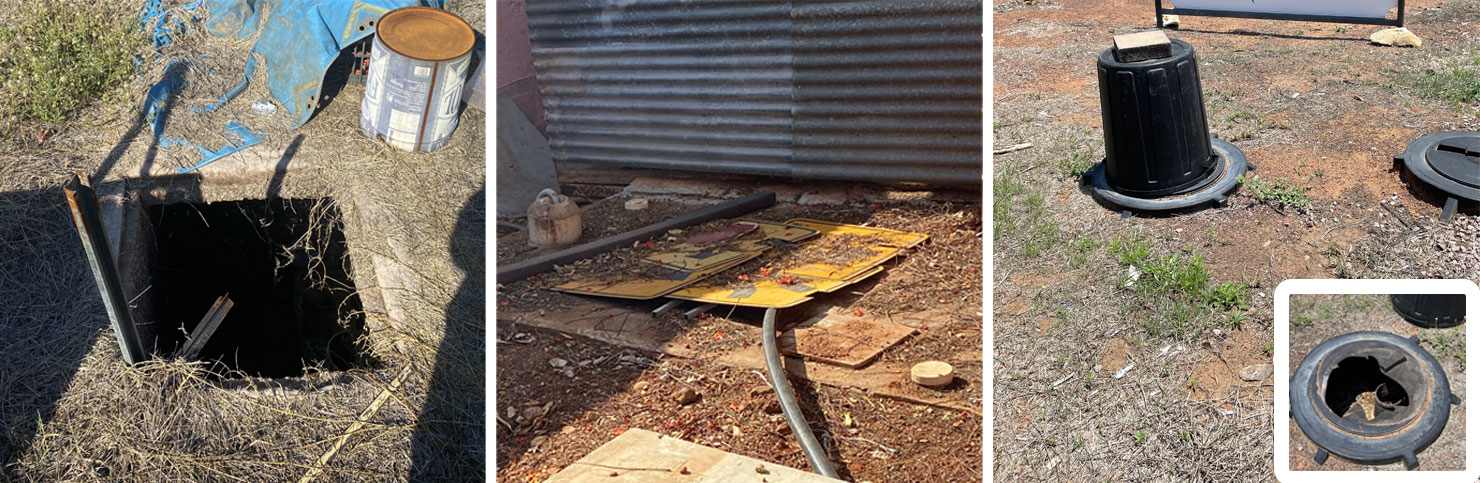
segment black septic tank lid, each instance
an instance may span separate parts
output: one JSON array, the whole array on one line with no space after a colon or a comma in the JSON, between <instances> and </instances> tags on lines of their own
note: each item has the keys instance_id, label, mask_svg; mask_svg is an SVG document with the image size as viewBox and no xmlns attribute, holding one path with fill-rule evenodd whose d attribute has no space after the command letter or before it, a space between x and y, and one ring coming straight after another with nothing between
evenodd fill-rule
<instances>
[{"instance_id":1,"label":"black septic tank lid","mask_svg":"<svg viewBox=\"0 0 1480 483\"><path fill-rule=\"evenodd\" d=\"M1457 209L1460 199L1480 203L1480 132L1470 131L1449 131L1422 136L1410 144L1403 154L1394 157L1395 164L1401 164L1417 178L1427 184L1448 195L1440 217L1442 221L1449 221Z\"/></svg>"},{"instance_id":2,"label":"black septic tank lid","mask_svg":"<svg viewBox=\"0 0 1480 483\"><path fill-rule=\"evenodd\" d=\"M1106 159L1085 175L1096 196L1115 205L1128 209L1147 211L1161 211L1192 207L1206 203L1221 205L1237 186L1237 178L1250 168L1242 152L1231 144L1210 136L1194 48L1184 41L1168 39L1170 56L1128 61L1145 55L1129 56L1113 47L1100 54L1097 64L1101 106L1106 147Z\"/></svg>"},{"instance_id":3,"label":"black septic tank lid","mask_svg":"<svg viewBox=\"0 0 1480 483\"><path fill-rule=\"evenodd\" d=\"M1426 328L1444 328L1457 326L1465 323L1466 296L1462 294L1394 294L1389 296L1394 310L1406 320L1415 325Z\"/></svg>"},{"instance_id":4,"label":"black septic tank lid","mask_svg":"<svg viewBox=\"0 0 1480 483\"><path fill-rule=\"evenodd\" d=\"M1451 393L1446 374L1436 360L1418 345L1418 337L1404 338L1388 333L1368 331L1340 335L1321 343L1306 356L1295 370L1289 387L1291 413L1300 430L1319 448L1314 456L1315 463L1323 464L1331 453L1359 462L1374 463L1402 460L1410 470L1418 466L1417 454L1437 439L1447 423L1451 404L1459 404L1459 399Z\"/></svg>"}]
</instances>

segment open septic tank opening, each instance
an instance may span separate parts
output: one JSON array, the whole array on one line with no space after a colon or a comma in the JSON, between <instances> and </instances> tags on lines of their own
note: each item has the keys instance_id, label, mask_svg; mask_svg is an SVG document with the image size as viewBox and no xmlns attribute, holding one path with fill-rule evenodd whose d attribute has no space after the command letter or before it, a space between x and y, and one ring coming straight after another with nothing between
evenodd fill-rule
<instances>
[{"instance_id":1,"label":"open septic tank opening","mask_svg":"<svg viewBox=\"0 0 1480 483\"><path fill-rule=\"evenodd\" d=\"M157 247L153 289L157 291L157 353L172 354L180 348L218 297L228 294L234 305L200 352L200 360L221 362L232 374L266 377L299 377L308 366L337 371L369 365L368 352L360 343L365 330L362 306L354 285L339 211L329 199L273 199L196 204L187 202L146 207Z\"/></svg>"},{"instance_id":2,"label":"open septic tank opening","mask_svg":"<svg viewBox=\"0 0 1480 483\"><path fill-rule=\"evenodd\" d=\"M1325 399L1327 405L1336 415L1347 415L1349 410L1361 399L1372 399L1361 401L1362 413L1359 419L1365 421L1382 419L1400 407L1408 405L1408 394L1400 383L1387 375L1374 357L1366 357L1349 357L1340 361L1328 378ZM1373 415L1368 419L1367 414Z\"/></svg>"}]
</instances>

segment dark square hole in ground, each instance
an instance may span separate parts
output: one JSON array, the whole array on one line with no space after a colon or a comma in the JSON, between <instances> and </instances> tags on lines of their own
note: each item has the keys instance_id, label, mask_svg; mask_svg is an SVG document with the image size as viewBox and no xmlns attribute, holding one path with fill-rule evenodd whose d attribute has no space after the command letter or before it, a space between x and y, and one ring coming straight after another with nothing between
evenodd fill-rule
<instances>
[{"instance_id":1,"label":"dark square hole in ground","mask_svg":"<svg viewBox=\"0 0 1480 483\"><path fill-rule=\"evenodd\" d=\"M157 291L157 350L164 355L174 354L220 295L229 293L234 305L201 352L199 359L220 361L227 376L289 377L302 375L306 367L340 370L371 365L364 344L364 313L352 279L339 210L327 199L272 199L200 204L182 203L151 206L147 209L156 239L157 259L153 289Z\"/></svg>"}]
</instances>

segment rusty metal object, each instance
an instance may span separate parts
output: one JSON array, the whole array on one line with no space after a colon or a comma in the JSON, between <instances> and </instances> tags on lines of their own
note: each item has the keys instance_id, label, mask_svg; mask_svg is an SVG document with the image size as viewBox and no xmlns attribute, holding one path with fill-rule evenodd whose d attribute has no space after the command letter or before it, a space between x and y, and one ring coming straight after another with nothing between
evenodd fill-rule
<instances>
[{"instance_id":1,"label":"rusty metal object","mask_svg":"<svg viewBox=\"0 0 1480 483\"><path fill-rule=\"evenodd\" d=\"M565 195L561 195L552 189L545 189L539 193L527 209L528 231L528 240L531 245L540 247L566 245L576 242L580 238L583 227L580 208Z\"/></svg>"},{"instance_id":2,"label":"rusty metal object","mask_svg":"<svg viewBox=\"0 0 1480 483\"><path fill-rule=\"evenodd\" d=\"M188 361L194 361L234 305L228 294L220 297L216 300L201 321L192 332L180 352L181 356Z\"/></svg>"},{"instance_id":3,"label":"rusty metal object","mask_svg":"<svg viewBox=\"0 0 1480 483\"><path fill-rule=\"evenodd\" d=\"M146 355L142 348L127 300L124 293L116 264L112 254L100 216L96 195L88 180L82 173L78 172L72 177L64 188L65 195L107 313L119 343L122 356L127 364L135 364L145 359Z\"/></svg>"}]
</instances>

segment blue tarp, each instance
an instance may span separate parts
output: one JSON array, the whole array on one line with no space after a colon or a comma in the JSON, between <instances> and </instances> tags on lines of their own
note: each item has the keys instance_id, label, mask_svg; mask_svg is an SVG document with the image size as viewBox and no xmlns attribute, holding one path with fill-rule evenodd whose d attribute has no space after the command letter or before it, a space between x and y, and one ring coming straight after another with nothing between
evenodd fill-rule
<instances>
[{"instance_id":1,"label":"blue tarp","mask_svg":"<svg viewBox=\"0 0 1480 483\"><path fill-rule=\"evenodd\" d=\"M164 7L162 0L148 0L143 7L140 16L141 25L145 32L150 35L152 45L156 54L156 58L160 57L162 49L172 44L172 36L176 33L184 33L186 29L186 23L184 19L170 14ZM205 0L195 0L181 7L186 12L196 12Z\"/></svg>"},{"instance_id":2,"label":"blue tarp","mask_svg":"<svg viewBox=\"0 0 1480 483\"><path fill-rule=\"evenodd\" d=\"M251 52L262 59L267 69L267 78L271 95L292 113L295 128L306 122L318 106L323 78L328 68L344 48L374 33L376 21L385 13L396 8L419 5L442 8L445 0L204 0L210 12L205 28L212 36L245 38L260 29L260 34ZM248 73L242 84L231 91L240 92L249 81L256 59L248 57Z\"/></svg>"}]
</instances>

